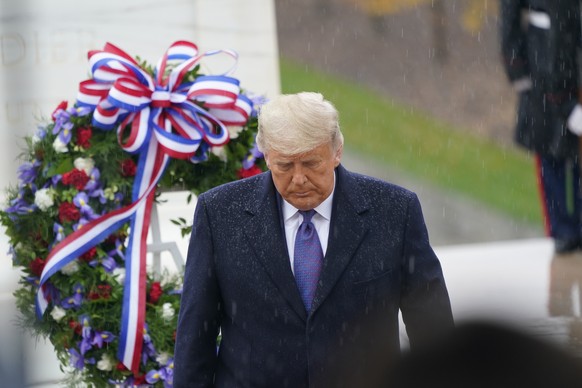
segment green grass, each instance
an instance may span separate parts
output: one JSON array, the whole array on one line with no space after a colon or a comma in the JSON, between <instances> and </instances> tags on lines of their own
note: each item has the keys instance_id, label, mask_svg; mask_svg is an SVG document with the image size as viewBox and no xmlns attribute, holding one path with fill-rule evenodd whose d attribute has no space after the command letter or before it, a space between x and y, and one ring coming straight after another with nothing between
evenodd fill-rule
<instances>
[{"instance_id":1,"label":"green grass","mask_svg":"<svg viewBox=\"0 0 582 388\"><path fill-rule=\"evenodd\" d=\"M355 83L282 59L281 68L282 93L292 93L302 91L318 91L335 104L340 113L340 122L345 138L346 148L369 156L379 165L388 165L410 175L473 198L490 207L501 211L518 220L540 224L541 218L532 157L516 147L503 147L496 143L471 135L468 130L459 129L453 130L450 126L406 106L397 104L393 101Z\"/></svg>"}]
</instances>

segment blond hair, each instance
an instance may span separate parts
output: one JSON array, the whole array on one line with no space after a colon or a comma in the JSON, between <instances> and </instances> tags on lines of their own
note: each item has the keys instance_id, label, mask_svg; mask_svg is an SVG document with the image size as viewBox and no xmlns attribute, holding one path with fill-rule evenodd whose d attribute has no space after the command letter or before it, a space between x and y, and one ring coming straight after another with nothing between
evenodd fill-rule
<instances>
[{"instance_id":1,"label":"blond hair","mask_svg":"<svg viewBox=\"0 0 582 388\"><path fill-rule=\"evenodd\" d=\"M338 112L332 103L324 99L323 94L311 92L303 92L295 94L281 95L269 101L259 109L259 122L257 138L257 145L264 154L272 150L289 155L296 155L310 151L319 146L326 143L332 146L333 151L337 151L343 144L343 135L340 129Z\"/></svg>"}]
</instances>

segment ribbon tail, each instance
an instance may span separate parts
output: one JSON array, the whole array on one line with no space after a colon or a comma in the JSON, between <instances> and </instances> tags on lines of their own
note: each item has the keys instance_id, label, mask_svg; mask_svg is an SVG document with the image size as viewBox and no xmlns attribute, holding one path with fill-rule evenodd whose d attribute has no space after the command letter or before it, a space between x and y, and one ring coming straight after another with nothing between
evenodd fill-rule
<instances>
[{"instance_id":1,"label":"ribbon tail","mask_svg":"<svg viewBox=\"0 0 582 388\"><path fill-rule=\"evenodd\" d=\"M147 240L155 191L151 188L156 186L169 160L168 156L163 153L155 137L151 137L147 152L141 153L138 165L138 175L134 184L134 197L138 198L144 193L149 192L146 199L138 208L131 221L131 233L129 237L126 258L126 275L123 300L122 315L122 323L118 353L118 358L127 368L135 373L139 372L140 361L143 345L143 337L145 324L146 300L146 288L147 274L146 270Z\"/></svg>"},{"instance_id":2,"label":"ribbon tail","mask_svg":"<svg viewBox=\"0 0 582 388\"><path fill-rule=\"evenodd\" d=\"M146 245L152 207L156 192L152 192L136 212L131 224L131 234L126 257L126 275L122 316L122 326L120 336L119 358L128 369L135 373L139 373L140 361L142 352L145 321L146 299L146 259L147 249ZM137 256L134 252L138 252Z\"/></svg>"}]
</instances>

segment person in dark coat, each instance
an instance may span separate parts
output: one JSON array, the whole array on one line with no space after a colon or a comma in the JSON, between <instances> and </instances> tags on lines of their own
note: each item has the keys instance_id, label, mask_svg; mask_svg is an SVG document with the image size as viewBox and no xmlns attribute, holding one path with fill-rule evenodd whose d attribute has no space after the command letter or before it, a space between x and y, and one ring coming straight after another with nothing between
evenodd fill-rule
<instances>
[{"instance_id":1,"label":"person in dark coat","mask_svg":"<svg viewBox=\"0 0 582 388\"><path fill-rule=\"evenodd\" d=\"M579 0L501 0L501 44L503 60L508 77L519 96L515 139L518 144L535 153L542 206L547 234L554 239L556 253L572 252L582 247L582 224L581 220L582 200L580 189L579 136L582 132L582 108L579 103L579 52L581 37Z\"/></svg>"},{"instance_id":2,"label":"person in dark coat","mask_svg":"<svg viewBox=\"0 0 582 388\"><path fill-rule=\"evenodd\" d=\"M256 176L217 187L198 197L187 258L175 349L174 387L366 387L365 377L387 368L400 353L399 310L402 314L412 349L453 328L453 317L441 265L431 246L418 198L414 193L390 183L348 171L340 163L344 143L335 107L320 94L305 92L273 98L260 109L257 141L270 170ZM319 261L311 261L308 267L319 273L312 283L313 294L304 292L306 286L299 275L307 268L303 253L295 248L304 223L310 223L309 237L318 236ZM300 211L316 210L310 221L305 221ZM217 352L217 335L222 334Z\"/></svg>"},{"instance_id":3,"label":"person in dark coat","mask_svg":"<svg viewBox=\"0 0 582 388\"><path fill-rule=\"evenodd\" d=\"M519 387L536 388L558 387L563 388L579 388L582 384L582 358L570 349L553 342L547 337L536 336L522 329L490 321L478 320L460 322L455 329L432 344L414 353L407 353L390 369L383 388L515 388Z\"/></svg>"}]
</instances>

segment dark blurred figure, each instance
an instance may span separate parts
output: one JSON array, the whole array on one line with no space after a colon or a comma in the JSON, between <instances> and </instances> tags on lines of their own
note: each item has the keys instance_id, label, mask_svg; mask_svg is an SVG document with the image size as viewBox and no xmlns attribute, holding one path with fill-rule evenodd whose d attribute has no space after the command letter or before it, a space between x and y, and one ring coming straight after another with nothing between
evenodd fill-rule
<instances>
[{"instance_id":1,"label":"dark blurred figure","mask_svg":"<svg viewBox=\"0 0 582 388\"><path fill-rule=\"evenodd\" d=\"M572 252L582 247L582 224L581 220L582 200L580 192L579 136L582 132L582 108L579 103L579 52L581 37L579 0L501 0L501 44L504 63L508 77L519 96L515 138L518 144L535 153L540 191L547 235L554 238L556 253Z\"/></svg>"},{"instance_id":2,"label":"dark blurred figure","mask_svg":"<svg viewBox=\"0 0 582 388\"><path fill-rule=\"evenodd\" d=\"M451 334L420 351L405 354L389 376L384 387L397 388L419 388L423 387L438 388L513 388L519 387L538 388L558 387L563 388L582 387L582 361L559 347L511 328L492 323L474 322L459 325Z\"/></svg>"}]
</instances>

